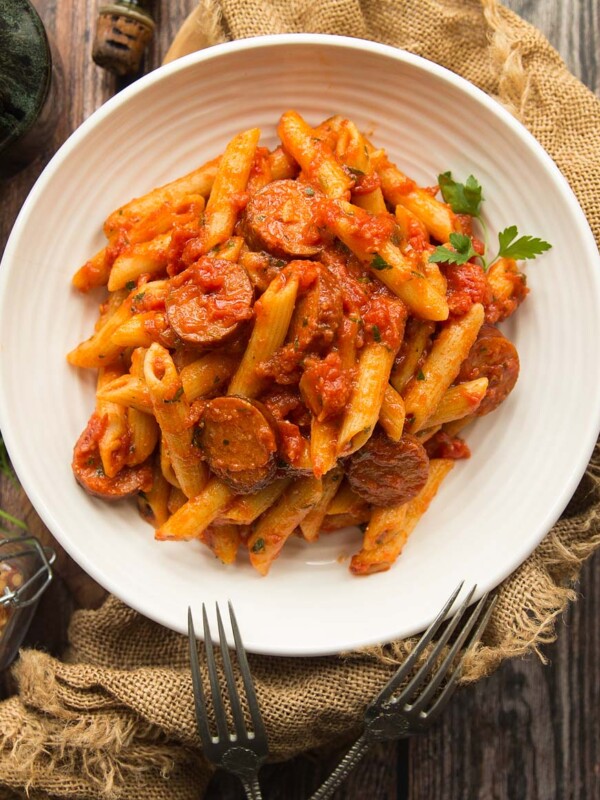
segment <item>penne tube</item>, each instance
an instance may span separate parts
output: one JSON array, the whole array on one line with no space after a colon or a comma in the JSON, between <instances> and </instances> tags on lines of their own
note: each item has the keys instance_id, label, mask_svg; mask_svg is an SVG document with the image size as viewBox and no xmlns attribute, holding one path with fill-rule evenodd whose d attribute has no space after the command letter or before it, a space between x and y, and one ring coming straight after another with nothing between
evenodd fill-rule
<instances>
[{"instance_id":1,"label":"penne tube","mask_svg":"<svg viewBox=\"0 0 600 800\"><path fill-rule=\"evenodd\" d=\"M436 410L427 421L427 426L440 426L452 421L458 420L476 412L486 393L488 385L488 379L485 377L461 383L450 387L443 395Z\"/></svg>"},{"instance_id":2,"label":"penne tube","mask_svg":"<svg viewBox=\"0 0 600 800\"><path fill-rule=\"evenodd\" d=\"M389 438L395 441L399 441L403 433L405 417L405 409L404 402L401 396L389 383L385 390L383 399L379 415L379 422Z\"/></svg>"},{"instance_id":3,"label":"penne tube","mask_svg":"<svg viewBox=\"0 0 600 800\"><path fill-rule=\"evenodd\" d=\"M112 341L112 336L119 327L129 320L136 311L136 304L143 303L146 296L159 298L165 295L167 290L167 281L155 281L146 284L140 292L134 289L120 305L103 319L101 325L90 338L80 344L67 354L67 361L73 366L98 369L111 364L120 357L123 352L124 348Z\"/></svg>"},{"instance_id":4,"label":"penne tube","mask_svg":"<svg viewBox=\"0 0 600 800\"><path fill-rule=\"evenodd\" d=\"M338 456L346 456L361 448L370 437L379 418L380 411L394 360L394 353L382 343L372 342L364 346L359 355L357 377L342 423L338 439Z\"/></svg>"},{"instance_id":5,"label":"penne tube","mask_svg":"<svg viewBox=\"0 0 600 800\"><path fill-rule=\"evenodd\" d=\"M335 467L322 477L322 494L320 499L299 524L304 538L308 541L317 541L321 527L326 514L327 508L335 495L339 490L342 483L343 475L343 470L339 467Z\"/></svg>"},{"instance_id":6,"label":"penne tube","mask_svg":"<svg viewBox=\"0 0 600 800\"><path fill-rule=\"evenodd\" d=\"M274 559L278 557L282 548L289 537L320 499L323 491L321 480L312 476L298 478L284 493L275 504L264 513L257 522L248 540L248 546L251 563L263 577L267 574Z\"/></svg>"},{"instance_id":7,"label":"penne tube","mask_svg":"<svg viewBox=\"0 0 600 800\"><path fill-rule=\"evenodd\" d=\"M429 427L420 431L415 435L419 442L423 444L433 437L442 427L441 425L434 425L436 426Z\"/></svg>"},{"instance_id":8,"label":"penne tube","mask_svg":"<svg viewBox=\"0 0 600 800\"><path fill-rule=\"evenodd\" d=\"M352 490L347 480L343 480L341 486L338 491L332 499L327 507L326 512L326 516L336 516L346 514L351 514L359 512L368 504Z\"/></svg>"},{"instance_id":9,"label":"penne tube","mask_svg":"<svg viewBox=\"0 0 600 800\"><path fill-rule=\"evenodd\" d=\"M244 239L240 236L232 236L224 241L222 244L215 246L208 254L216 258L232 262L237 262L239 259L244 246Z\"/></svg>"},{"instance_id":10,"label":"penne tube","mask_svg":"<svg viewBox=\"0 0 600 800\"><path fill-rule=\"evenodd\" d=\"M405 337L397 359L397 363L391 373L390 382L397 392L402 392L410 379L415 375L419 363L428 349L435 327L431 321L413 319L406 325Z\"/></svg>"},{"instance_id":11,"label":"penne tube","mask_svg":"<svg viewBox=\"0 0 600 800\"><path fill-rule=\"evenodd\" d=\"M120 236L114 236L110 245L101 249L74 274L72 281L74 286L81 291L85 292L95 287L106 285L109 279L114 261L122 253L125 248L155 239L158 235L167 233L174 225L182 226L193 222L198 223L205 205L204 198L200 195L189 195L180 205L172 206L168 203L158 208L132 225Z\"/></svg>"},{"instance_id":12,"label":"penne tube","mask_svg":"<svg viewBox=\"0 0 600 800\"><path fill-rule=\"evenodd\" d=\"M385 200L395 207L400 205L407 209L424 224L429 234L436 240L440 242L447 242L451 233L457 231L457 223L456 216L449 206L437 199L428 191L419 187L395 166L383 154L377 159L376 170L381 180L381 187ZM373 151L372 145L368 146L371 154Z\"/></svg>"},{"instance_id":13,"label":"penne tube","mask_svg":"<svg viewBox=\"0 0 600 800\"><path fill-rule=\"evenodd\" d=\"M249 397L257 397L264 383L256 371L259 364L272 356L277 349L283 345L294 310L299 281L297 275L280 273L270 284L268 288L254 306L255 316L254 327L246 350L228 388L228 394Z\"/></svg>"},{"instance_id":14,"label":"penne tube","mask_svg":"<svg viewBox=\"0 0 600 800\"><path fill-rule=\"evenodd\" d=\"M224 513L219 519L225 522L231 522L239 525L252 523L263 513L275 503L291 483L291 478L281 478L273 481L264 488L253 494L237 496Z\"/></svg>"},{"instance_id":15,"label":"penne tube","mask_svg":"<svg viewBox=\"0 0 600 800\"><path fill-rule=\"evenodd\" d=\"M184 394L182 385L168 350L154 342L147 351L144 361L144 377L149 390L156 419L159 425L167 447L172 467L180 487L188 498L194 497L200 493L206 483L207 473L205 465L201 462L199 449L193 445L193 429L190 423L190 411L188 402Z\"/></svg>"},{"instance_id":16,"label":"penne tube","mask_svg":"<svg viewBox=\"0 0 600 800\"><path fill-rule=\"evenodd\" d=\"M149 391L144 381L132 375L122 375L106 383L99 389L97 394L98 398L125 406L137 409L138 411L146 413L153 413L153 407Z\"/></svg>"},{"instance_id":17,"label":"penne tube","mask_svg":"<svg viewBox=\"0 0 600 800\"><path fill-rule=\"evenodd\" d=\"M72 283L75 288L82 292L86 292L93 288L106 285L109 277L112 264L109 253L105 246L90 259L83 264L75 273L72 279Z\"/></svg>"},{"instance_id":18,"label":"penne tube","mask_svg":"<svg viewBox=\"0 0 600 800\"><path fill-rule=\"evenodd\" d=\"M282 115L277 130L285 149L293 156L309 179L314 180L322 192L328 196L334 198L348 197L353 181L338 162L330 148L316 136L314 131L296 111L288 111Z\"/></svg>"},{"instance_id":19,"label":"penne tube","mask_svg":"<svg viewBox=\"0 0 600 800\"><path fill-rule=\"evenodd\" d=\"M317 417L311 416L310 451L310 459L315 477L319 478L330 472L335 466L337 462L339 425L337 421L333 420L328 420L320 421Z\"/></svg>"},{"instance_id":20,"label":"penne tube","mask_svg":"<svg viewBox=\"0 0 600 800\"><path fill-rule=\"evenodd\" d=\"M419 494L405 505L388 508L374 508L364 537L363 548L351 558L350 571L356 575L366 575L388 570L396 560L402 551L408 538L436 495L443 480L454 465L454 461L450 459L431 459L428 480Z\"/></svg>"},{"instance_id":21,"label":"penne tube","mask_svg":"<svg viewBox=\"0 0 600 800\"><path fill-rule=\"evenodd\" d=\"M166 203L176 206L184 202L186 198L192 195L200 195L206 198L211 192L221 158L220 156L182 177L155 189L140 197L134 199L119 208L109 215L104 224L104 233L109 240L120 230L127 227L154 212Z\"/></svg>"},{"instance_id":22,"label":"penne tube","mask_svg":"<svg viewBox=\"0 0 600 800\"><path fill-rule=\"evenodd\" d=\"M215 391L222 392L224 386L234 373L239 365L239 357L215 351L207 354L199 358L182 368L180 372L180 377L187 399L191 402L195 399L209 394Z\"/></svg>"},{"instance_id":23,"label":"penne tube","mask_svg":"<svg viewBox=\"0 0 600 800\"><path fill-rule=\"evenodd\" d=\"M155 538L160 541L173 540L179 541L200 538L202 533L231 501L234 495L233 491L219 480L212 477L199 494L182 505L155 533Z\"/></svg>"},{"instance_id":24,"label":"penne tube","mask_svg":"<svg viewBox=\"0 0 600 800\"><path fill-rule=\"evenodd\" d=\"M171 512L168 505L170 493L172 488L163 475L157 458L154 465L153 485L149 491L138 493L137 497L138 509L142 517L148 522L156 528L165 523Z\"/></svg>"},{"instance_id":25,"label":"penne tube","mask_svg":"<svg viewBox=\"0 0 600 800\"><path fill-rule=\"evenodd\" d=\"M298 165L291 156L281 146L277 146L274 150L270 152L268 157L272 180L277 180L292 179L297 176L299 169Z\"/></svg>"},{"instance_id":26,"label":"penne tube","mask_svg":"<svg viewBox=\"0 0 600 800\"><path fill-rule=\"evenodd\" d=\"M239 526L232 524L225 524L223 525L211 525L202 532L199 537L202 542L208 546L217 558L225 564L231 564L235 562L236 557L241 541L241 530Z\"/></svg>"},{"instance_id":27,"label":"penne tube","mask_svg":"<svg viewBox=\"0 0 600 800\"><path fill-rule=\"evenodd\" d=\"M429 353L423 362L419 376L410 381L403 393L407 418L407 428L410 433L415 433L425 427L427 422L437 408L444 394L459 373L460 367L475 340L484 320L484 310L482 304L474 304L464 316L450 321L441 331L434 341Z\"/></svg>"},{"instance_id":28,"label":"penne tube","mask_svg":"<svg viewBox=\"0 0 600 800\"><path fill-rule=\"evenodd\" d=\"M206 207L204 217L204 224L201 235L203 252L206 253L232 236L239 210L239 194L245 191L261 131L254 127L236 136L229 142L220 162Z\"/></svg>"},{"instance_id":29,"label":"penne tube","mask_svg":"<svg viewBox=\"0 0 600 800\"><path fill-rule=\"evenodd\" d=\"M181 489L175 486L169 484L170 488L168 504L169 515L175 514L180 508L188 502L188 499Z\"/></svg>"},{"instance_id":30,"label":"penne tube","mask_svg":"<svg viewBox=\"0 0 600 800\"><path fill-rule=\"evenodd\" d=\"M104 472L108 477L114 477L125 464L126 466L130 440L127 419L127 410L122 406L97 397L96 412L103 424L101 433L98 442L98 448ZM115 366L100 369L98 374L97 387L101 388L106 383L119 376L122 372L122 366Z\"/></svg>"},{"instance_id":31,"label":"penne tube","mask_svg":"<svg viewBox=\"0 0 600 800\"><path fill-rule=\"evenodd\" d=\"M66 360L73 366L98 369L110 364L121 356L124 348L111 340L115 331L131 318L131 301L128 297L121 305L115 313L110 316L98 330L88 339L69 352Z\"/></svg>"},{"instance_id":32,"label":"penne tube","mask_svg":"<svg viewBox=\"0 0 600 800\"><path fill-rule=\"evenodd\" d=\"M174 472L170 458L167 445L164 436L161 436L161 439L159 449L159 461L161 470L164 477L171 486L181 492L179 482Z\"/></svg>"},{"instance_id":33,"label":"penne tube","mask_svg":"<svg viewBox=\"0 0 600 800\"><path fill-rule=\"evenodd\" d=\"M168 261L171 233L167 232L159 235L150 241L133 245L125 249L115 260L110 271L108 282L108 291L114 291L126 287L129 283L137 281L141 275L148 275L154 277L165 271Z\"/></svg>"},{"instance_id":34,"label":"penne tube","mask_svg":"<svg viewBox=\"0 0 600 800\"><path fill-rule=\"evenodd\" d=\"M126 416L129 433L129 445L126 463L129 466L134 466L142 463L151 456L155 449L159 439L160 433L158 425L155 418L152 414L145 413L134 408L128 408L126 411Z\"/></svg>"},{"instance_id":35,"label":"penne tube","mask_svg":"<svg viewBox=\"0 0 600 800\"><path fill-rule=\"evenodd\" d=\"M394 212L400 235L404 241L418 237L424 242L429 242L429 231L423 222L409 210L402 205L398 204L395 208Z\"/></svg>"},{"instance_id":36,"label":"penne tube","mask_svg":"<svg viewBox=\"0 0 600 800\"><path fill-rule=\"evenodd\" d=\"M371 163L368 149L365 140L352 120L341 119L338 125L338 133L336 147L336 155L350 170L355 178L356 184L352 191L351 199L352 203L373 214L380 214L387 213L387 209L381 189L378 184L371 181L373 188L369 191L362 191L361 184L366 177L374 175L374 169Z\"/></svg>"},{"instance_id":37,"label":"penne tube","mask_svg":"<svg viewBox=\"0 0 600 800\"><path fill-rule=\"evenodd\" d=\"M343 201L335 201L339 214L329 214L326 225L369 269L372 273L396 295L405 302L411 312L424 319L439 321L447 319L449 313L446 298L437 291L424 274L416 270L414 262L403 255L399 248L390 241L374 242L369 238L365 238L364 232L366 228L365 222L369 219L368 213L358 207Z\"/></svg>"},{"instance_id":38,"label":"penne tube","mask_svg":"<svg viewBox=\"0 0 600 800\"><path fill-rule=\"evenodd\" d=\"M155 311L150 311L133 315L115 330L111 338L112 343L122 348L126 348L131 347L135 348L139 347L148 348L153 342L157 341L159 333L167 329L168 323L164 313Z\"/></svg>"}]
</instances>

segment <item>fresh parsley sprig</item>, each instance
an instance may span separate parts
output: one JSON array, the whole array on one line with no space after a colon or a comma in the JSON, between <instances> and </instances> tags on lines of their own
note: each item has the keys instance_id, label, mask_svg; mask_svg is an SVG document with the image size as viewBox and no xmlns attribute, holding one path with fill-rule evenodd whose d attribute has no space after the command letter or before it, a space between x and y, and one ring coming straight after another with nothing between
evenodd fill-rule
<instances>
[{"instance_id":1,"label":"fresh parsley sprig","mask_svg":"<svg viewBox=\"0 0 600 800\"><path fill-rule=\"evenodd\" d=\"M499 251L494 261L501 257L511 258L516 260L527 259L533 259L542 253L550 249L552 245L541 239L526 235L517 238L518 234L517 226L513 225L508 227L498 234L499 244Z\"/></svg>"},{"instance_id":2,"label":"fresh parsley sprig","mask_svg":"<svg viewBox=\"0 0 600 800\"><path fill-rule=\"evenodd\" d=\"M475 256L481 259L485 272L500 258L504 257L519 260L534 259L538 255L550 249L552 245L538 238L527 235L519 236L517 226L513 225L506 228L498 234L498 251L495 257L488 262L485 255L488 251L487 238L488 238L487 227L481 215L481 205L484 198L482 188L478 181L473 175L469 175L464 184L454 180L450 171L438 175L438 182L443 199L455 213L469 215L478 220L484 232L484 255L480 255L474 251L471 238L464 234L450 234L450 244L453 250L445 246L438 246L431 255L428 261L463 264Z\"/></svg>"},{"instance_id":3,"label":"fresh parsley sprig","mask_svg":"<svg viewBox=\"0 0 600 800\"><path fill-rule=\"evenodd\" d=\"M429 261L435 263L464 264L477 254L473 247L472 238L465 234L455 233L450 233L449 242L454 249L452 250L445 246L438 246L430 256Z\"/></svg>"},{"instance_id":4,"label":"fresh parsley sprig","mask_svg":"<svg viewBox=\"0 0 600 800\"><path fill-rule=\"evenodd\" d=\"M480 209L483 198L481 185L473 175L469 175L464 185L454 180L451 172L446 172L438 175L438 183L444 201L449 204L453 211L460 214L467 214L477 218L480 218Z\"/></svg>"}]
</instances>

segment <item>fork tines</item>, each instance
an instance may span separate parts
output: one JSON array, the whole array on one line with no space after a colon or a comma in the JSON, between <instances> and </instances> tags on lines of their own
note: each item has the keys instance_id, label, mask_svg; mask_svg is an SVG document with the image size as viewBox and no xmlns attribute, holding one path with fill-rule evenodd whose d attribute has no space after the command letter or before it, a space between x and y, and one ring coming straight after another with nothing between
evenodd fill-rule
<instances>
[{"instance_id":1,"label":"fork tines","mask_svg":"<svg viewBox=\"0 0 600 800\"><path fill-rule=\"evenodd\" d=\"M231 772L240 772L227 756L235 750L246 749L246 757L253 754L256 768L264 761L268 753L267 739L255 692L251 673L232 605L228 603L229 613L238 664L244 687L251 725L247 725L235 679L233 667L220 610L217 603L216 612L221 660L227 688L227 694L234 730L229 729L226 708L220 685L213 643L205 605L202 605L203 627L206 661L210 686L210 695L216 726L216 737L211 733L208 721L208 711L201 675L192 612L188 607L188 630L192 679L198 730L205 756L214 763L222 764L224 758L228 761L227 767Z\"/></svg>"},{"instance_id":2,"label":"fork tines","mask_svg":"<svg viewBox=\"0 0 600 800\"><path fill-rule=\"evenodd\" d=\"M395 705L402 705L406 711L418 716L422 721L429 720L440 713L452 693L461 673L465 654L476 644L487 625L497 598L495 597L488 603L489 593L485 594L472 609L468 608L477 586L471 588L443 631L442 626L464 585L463 581L454 591L406 660L373 702L372 707L380 707L391 702L397 688L406 680L417 665L419 658L441 630L442 631L427 658L394 701ZM451 646L439 666L438 662L447 646Z\"/></svg>"}]
</instances>

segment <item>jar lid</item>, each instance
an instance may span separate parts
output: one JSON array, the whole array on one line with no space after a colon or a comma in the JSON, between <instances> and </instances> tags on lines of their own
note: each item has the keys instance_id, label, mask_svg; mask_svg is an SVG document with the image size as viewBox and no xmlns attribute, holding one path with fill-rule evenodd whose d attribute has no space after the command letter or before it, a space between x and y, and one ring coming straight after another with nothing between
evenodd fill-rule
<instances>
[{"instance_id":1,"label":"jar lid","mask_svg":"<svg viewBox=\"0 0 600 800\"><path fill-rule=\"evenodd\" d=\"M27 0L0 0L0 149L15 141L33 125L49 91L51 79L51 54L48 39L40 17Z\"/></svg>"}]
</instances>

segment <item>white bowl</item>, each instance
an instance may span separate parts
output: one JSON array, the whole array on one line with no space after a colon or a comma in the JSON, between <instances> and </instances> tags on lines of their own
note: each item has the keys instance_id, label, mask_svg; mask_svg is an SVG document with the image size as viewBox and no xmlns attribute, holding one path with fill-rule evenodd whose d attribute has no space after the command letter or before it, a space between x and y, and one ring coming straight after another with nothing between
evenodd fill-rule
<instances>
[{"instance_id":1,"label":"white bowl","mask_svg":"<svg viewBox=\"0 0 600 800\"><path fill-rule=\"evenodd\" d=\"M595 243L579 205L557 167L528 132L488 96L447 70L400 50L354 39L312 35L285 35L227 43L183 58L144 77L104 105L74 133L49 164L32 191L14 227L0 270L0 425L17 473L35 508L54 535L88 573L133 608L172 629L185 632L187 607L232 599L248 650L277 655L314 655L338 652L406 636L424 628L461 578L478 585L478 596L500 583L530 554L560 515L583 474L600 426L600 265ZM338 557L355 551L359 538L346 533L324 535L316 545L290 540L267 578L260 578L246 562L225 568L199 543L157 543L131 501L110 505L88 496L74 481L70 466L73 445L94 407L94 374L67 366L64 354L92 332L99 298L79 296L69 285L73 271L103 244L101 225L108 213L131 198L186 172L222 151L229 138L244 128L260 126L267 146L276 143L275 127L282 111L294 107L313 124L335 113L347 114L415 180L430 186L441 171L452 170L455 176L476 175L485 189L485 215L492 232L515 222L520 231L547 239L554 249L526 268L532 294L503 329L518 345L522 372L514 392L495 414L479 420L467 436L473 458L458 462L392 570L366 578L354 578Z\"/></svg>"}]
</instances>

